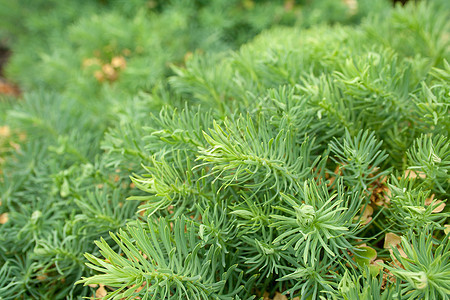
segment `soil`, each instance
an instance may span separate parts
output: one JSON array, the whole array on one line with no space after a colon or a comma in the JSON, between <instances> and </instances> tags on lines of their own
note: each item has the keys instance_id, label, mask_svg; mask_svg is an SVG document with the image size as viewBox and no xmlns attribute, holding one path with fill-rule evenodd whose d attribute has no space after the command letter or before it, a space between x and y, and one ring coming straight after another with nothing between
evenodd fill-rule
<instances>
[{"instance_id":1,"label":"soil","mask_svg":"<svg viewBox=\"0 0 450 300\"><path fill-rule=\"evenodd\" d=\"M10 52L8 48L0 44L0 77L3 77L3 70L4 66L6 63L11 53Z\"/></svg>"},{"instance_id":2,"label":"soil","mask_svg":"<svg viewBox=\"0 0 450 300\"><path fill-rule=\"evenodd\" d=\"M11 83L7 82L7 81L4 77L4 65L5 67L7 61L11 54L10 50L6 47L0 44L0 95L5 95L16 96L16 97L20 96L20 92L19 88L15 85Z\"/></svg>"}]
</instances>

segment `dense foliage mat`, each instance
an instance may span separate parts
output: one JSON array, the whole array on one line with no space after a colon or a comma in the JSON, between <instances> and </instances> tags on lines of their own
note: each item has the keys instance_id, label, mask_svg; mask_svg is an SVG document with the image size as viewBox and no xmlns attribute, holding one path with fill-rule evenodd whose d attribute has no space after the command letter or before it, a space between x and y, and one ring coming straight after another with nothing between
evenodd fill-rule
<instances>
[{"instance_id":1,"label":"dense foliage mat","mask_svg":"<svg viewBox=\"0 0 450 300\"><path fill-rule=\"evenodd\" d=\"M85 1L85 16L80 16L75 4L63 1L35 1L36 11L50 12L47 22L32 16L20 28L9 25L27 12L11 5L2 36L14 51L5 73L25 90L22 99L0 98L0 131L0 299L52 299L88 297L111 299L252 299L282 297L305 299L449 299L450 290L450 238L446 202L449 194L450 142L448 138L450 91L449 4L442 0L394 7L382 1L279 1Z\"/></svg>"}]
</instances>

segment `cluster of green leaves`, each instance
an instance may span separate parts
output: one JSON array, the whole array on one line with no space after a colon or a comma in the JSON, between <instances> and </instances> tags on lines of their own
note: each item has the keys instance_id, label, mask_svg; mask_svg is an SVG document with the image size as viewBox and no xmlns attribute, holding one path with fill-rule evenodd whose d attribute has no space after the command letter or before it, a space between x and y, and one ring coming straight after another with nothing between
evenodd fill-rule
<instances>
[{"instance_id":1,"label":"cluster of green leaves","mask_svg":"<svg viewBox=\"0 0 450 300\"><path fill-rule=\"evenodd\" d=\"M132 176L136 186L147 194L129 199L141 201L140 209L147 218L131 224L115 238L125 256L110 263L116 255L106 243L97 243L105 259L87 255L92 267L102 274L80 280L83 284L104 283L112 288L107 299L160 298L178 299L181 290L187 299L205 299L199 286L192 286L191 279L196 277L203 286L210 280L211 272L215 272L217 287L208 289L207 299L247 299L267 291L271 294L279 290L292 297L308 298L353 299L364 297L372 299L409 298L446 299L448 294L448 237L444 232L449 212L443 207L449 192L448 88L448 42L443 44L449 29L447 4L440 2L397 7L386 16L367 18L360 27L320 26L307 29L278 28L264 33L238 51L227 55L197 55L188 60L185 67L176 67L167 89L173 100L158 114L138 120L131 114L128 121L142 128L139 134L133 126L121 126L109 131L103 144L109 156L124 163L133 157L144 165L143 172ZM384 234L389 232L403 235L401 245L390 253L383 247ZM176 231L181 221L186 228L184 236ZM374 212L370 222L363 214L369 208ZM155 222L169 223L163 229L153 227ZM205 258L201 262L193 263L198 255ZM124 144L128 155L120 157ZM158 260L171 261L171 268ZM178 104L181 97L189 107ZM159 250L152 248L157 244L165 246Z\"/></svg>"},{"instance_id":2,"label":"cluster of green leaves","mask_svg":"<svg viewBox=\"0 0 450 300\"><path fill-rule=\"evenodd\" d=\"M448 196L450 159L449 139L449 4L442 0L392 8L383 1L285 1L111 1L86 1L84 16L79 15L78 5L68 1L35 1L35 10L50 13L50 23L33 16L20 26L3 32L16 52L6 71L28 91L20 102L0 100L0 121L28 136L18 150L1 165L0 204L0 299L24 298L53 299L93 296L96 284L106 285L106 299L250 299L277 292L304 299L334 299L449 298L449 235L444 233L449 211L443 207ZM94 76L102 68L117 57L125 58L126 66L117 66L114 81ZM401 244L393 249L382 249L384 232L403 235ZM26 12L10 2L9 20L22 18ZM292 26L269 29L234 52L229 51L273 24ZM359 22L370 11L371 15L356 27L330 24Z\"/></svg>"}]
</instances>

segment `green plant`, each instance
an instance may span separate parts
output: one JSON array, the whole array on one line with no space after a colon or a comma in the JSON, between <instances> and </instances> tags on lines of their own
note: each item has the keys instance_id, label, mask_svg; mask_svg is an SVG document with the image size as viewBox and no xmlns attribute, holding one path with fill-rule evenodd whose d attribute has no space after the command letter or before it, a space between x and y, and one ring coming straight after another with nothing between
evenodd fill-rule
<instances>
[{"instance_id":1,"label":"green plant","mask_svg":"<svg viewBox=\"0 0 450 300\"><path fill-rule=\"evenodd\" d=\"M436 240L430 235L431 231L428 227L423 233L419 235L410 234L406 237L402 237L401 245L402 253L396 248L393 249L392 257L395 262L385 267L403 282L401 291L402 296L411 298L422 297L425 299L448 299L450 291L449 281L450 277L449 266L449 250L450 240L448 234L443 236L441 240Z\"/></svg>"},{"instance_id":2,"label":"green plant","mask_svg":"<svg viewBox=\"0 0 450 300\"><path fill-rule=\"evenodd\" d=\"M448 88L448 3L439 0L392 8L381 1L183 1L133 1L96 1L87 3L83 16L74 13L74 3L55 2L53 8L38 0L34 5L38 11L53 12L49 26L33 15L24 26L5 30L14 54L5 74L18 81L25 92L22 101L1 100L0 122L10 129L2 155L0 193L0 299L52 299L90 297L117 299L250 299L272 297L280 292L290 298L319 299L422 297L447 298L448 220ZM388 240L394 233L404 234L401 245ZM12 7L9 19L20 19L23 14ZM381 249L384 237L386 250Z\"/></svg>"}]
</instances>

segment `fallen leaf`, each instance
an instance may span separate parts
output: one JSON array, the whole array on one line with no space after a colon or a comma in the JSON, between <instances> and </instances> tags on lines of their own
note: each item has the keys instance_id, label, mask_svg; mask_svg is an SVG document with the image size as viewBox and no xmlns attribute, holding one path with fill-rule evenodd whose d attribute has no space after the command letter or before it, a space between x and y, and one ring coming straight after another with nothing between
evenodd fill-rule
<instances>
[{"instance_id":1,"label":"fallen leaf","mask_svg":"<svg viewBox=\"0 0 450 300\"><path fill-rule=\"evenodd\" d=\"M113 182L118 182L120 180L120 176L119 175L115 175L113 180L115 181Z\"/></svg>"},{"instance_id":2,"label":"fallen leaf","mask_svg":"<svg viewBox=\"0 0 450 300\"><path fill-rule=\"evenodd\" d=\"M18 87L14 85L4 81L0 79L0 94L2 94L14 96L20 96L20 92L21 93Z\"/></svg>"},{"instance_id":3,"label":"fallen leaf","mask_svg":"<svg viewBox=\"0 0 450 300\"><path fill-rule=\"evenodd\" d=\"M12 134L11 133L10 127L5 125L6 126L0 126L0 136L3 137L8 137Z\"/></svg>"},{"instance_id":4,"label":"fallen leaf","mask_svg":"<svg viewBox=\"0 0 450 300\"><path fill-rule=\"evenodd\" d=\"M36 276L36 279L40 281L42 281L48 278L47 277L44 273L43 275L40 275Z\"/></svg>"},{"instance_id":5,"label":"fallen leaf","mask_svg":"<svg viewBox=\"0 0 450 300\"><path fill-rule=\"evenodd\" d=\"M369 185L368 191L371 193L370 198L371 203L375 204L377 206L383 206L387 207L387 203L391 202L390 201L390 197L391 193L386 183L387 181L387 176L382 176Z\"/></svg>"},{"instance_id":6,"label":"fallen leaf","mask_svg":"<svg viewBox=\"0 0 450 300\"><path fill-rule=\"evenodd\" d=\"M97 58L86 58L88 59L84 59L82 63L82 67L85 68L95 65L101 65L101 61Z\"/></svg>"},{"instance_id":7,"label":"fallen leaf","mask_svg":"<svg viewBox=\"0 0 450 300\"><path fill-rule=\"evenodd\" d=\"M104 73L102 71L98 70L94 72L94 77L98 80L96 81L103 82L105 78L104 77Z\"/></svg>"},{"instance_id":8,"label":"fallen leaf","mask_svg":"<svg viewBox=\"0 0 450 300\"><path fill-rule=\"evenodd\" d=\"M408 257L404 251L401 247L397 247L399 251L400 256L404 258L407 258ZM392 249L391 250L392 252Z\"/></svg>"},{"instance_id":9,"label":"fallen leaf","mask_svg":"<svg viewBox=\"0 0 450 300\"><path fill-rule=\"evenodd\" d=\"M386 207L387 205L385 204L389 204L390 202L392 193L390 189L387 189L383 197L384 199L383 205L384 204ZM375 203L375 204L379 205L376 203Z\"/></svg>"},{"instance_id":10,"label":"fallen leaf","mask_svg":"<svg viewBox=\"0 0 450 300\"><path fill-rule=\"evenodd\" d=\"M294 8L295 2L294 0L286 0L284 4L284 7L285 11L290 11Z\"/></svg>"},{"instance_id":11,"label":"fallen leaf","mask_svg":"<svg viewBox=\"0 0 450 300\"><path fill-rule=\"evenodd\" d=\"M282 293L276 292L274 297L273 300L288 300L288 298L286 296L281 294Z\"/></svg>"},{"instance_id":12,"label":"fallen leaf","mask_svg":"<svg viewBox=\"0 0 450 300\"><path fill-rule=\"evenodd\" d=\"M425 204L425 205L429 205L433 202L435 195L436 194L432 194L429 198L426 199Z\"/></svg>"},{"instance_id":13,"label":"fallen leaf","mask_svg":"<svg viewBox=\"0 0 450 300\"><path fill-rule=\"evenodd\" d=\"M137 288L135 292L139 292L146 286L146 282L142 282L144 283L138 288Z\"/></svg>"},{"instance_id":14,"label":"fallen leaf","mask_svg":"<svg viewBox=\"0 0 450 300\"><path fill-rule=\"evenodd\" d=\"M369 223L372 219L373 209L373 207L369 205L362 205L360 210L361 214L361 219L360 220L361 224L365 225ZM357 216L353 219L357 220L360 218L359 216ZM364 208L364 212L363 210Z\"/></svg>"},{"instance_id":15,"label":"fallen leaf","mask_svg":"<svg viewBox=\"0 0 450 300\"><path fill-rule=\"evenodd\" d=\"M8 218L8 213L2 213L4 214L0 214L0 224L4 224L8 221L9 217Z\"/></svg>"},{"instance_id":16,"label":"fallen leaf","mask_svg":"<svg viewBox=\"0 0 450 300\"><path fill-rule=\"evenodd\" d=\"M401 242L401 237L393 233L386 233L385 238L384 244L383 248L388 249L392 246L394 247L398 246Z\"/></svg>"},{"instance_id":17,"label":"fallen leaf","mask_svg":"<svg viewBox=\"0 0 450 300\"><path fill-rule=\"evenodd\" d=\"M14 142L10 141L10 143L9 143L11 147L15 149L17 151L21 150L20 149L20 145Z\"/></svg>"},{"instance_id":18,"label":"fallen leaf","mask_svg":"<svg viewBox=\"0 0 450 300\"><path fill-rule=\"evenodd\" d=\"M103 72L106 76L109 81L113 81L117 79L117 73L113 66L109 64L106 64L102 66L102 70Z\"/></svg>"},{"instance_id":19,"label":"fallen leaf","mask_svg":"<svg viewBox=\"0 0 450 300\"><path fill-rule=\"evenodd\" d=\"M445 229L444 228L444 232L446 235L450 233L450 225L448 224L444 225Z\"/></svg>"},{"instance_id":20,"label":"fallen leaf","mask_svg":"<svg viewBox=\"0 0 450 300\"><path fill-rule=\"evenodd\" d=\"M99 285L97 284L89 284L88 286L92 288L95 288Z\"/></svg>"},{"instance_id":21,"label":"fallen leaf","mask_svg":"<svg viewBox=\"0 0 450 300\"><path fill-rule=\"evenodd\" d=\"M349 10L349 14L351 15L355 15L358 11L358 4L357 0L343 0L343 3L347 6Z\"/></svg>"},{"instance_id":22,"label":"fallen leaf","mask_svg":"<svg viewBox=\"0 0 450 300\"><path fill-rule=\"evenodd\" d=\"M373 211L374 211L372 207L373 206L367 205L366 206L362 206L361 209L362 213L362 217L364 218L368 218L372 216L373 215ZM363 212L362 210L363 208L364 210Z\"/></svg>"},{"instance_id":23,"label":"fallen leaf","mask_svg":"<svg viewBox=\"0 0 450 300\"><path fill-rule=\"evenodd\" d=\"M389 250L390 253L393 258L393 250L394 246L398 250L401 257L407 258L407 256L403 249L400 247L401 243L401 237L393 233L387 233L385 236L384 248ZM398 260L394 258L394 262L398 265L400 266L401 265L399 261Z\"/></svg>"},{"instance_id":24,"label":"fallen leaf","mask_svg":"<svg viewBox=\"0 0 450 300\"><path fill-rule=\"evenodd\" d=\"M389 282L395 283L396 281L396 277L389 271L385 272L384 271L382 281L381 290L385 290Z\"/></svg>"},{"instance_id":25,"label":"fallen leaf","mask_svg":"<svg viewBox=\"0 0 450 300\"><path fill-rule=\"evenodd\" d=\"M107 292L105 288L104 289L104 285L100 284L100 286L96 291L96 297L101 298L105 297L107 294Z\"/></svg>"},{"instance_id":26,"label":"fallen leaf","mask_svg":"<svg viewBox=\"0 0 450 300\"><path fill-rule=\"evenodd\" d=\"M331 186L334 182L336 180L337 176L342 174L341 169L344 169L344 166L338 166L340 165L336 166L336 167L334 171L334 175L330 176L330 174L326 173L325 174L327 179L329 178L327 186Z\"/></svg>"},{"instance_id":27,"label":"fallen leaf","mask_svg":"<svg viewBox=\"0 0 450 300\"><path fill-rule=\"evenodd\" d=\"M116 56L118 57L113 57L111 61L111 65L115 68L117 68L122 69L122 70L126 68L126 62L125 58L121 56Z\"/></svg>"},{"instance_id":28,"label":"fallen leaf","mask_svg":"<svg viewBox=\"0 0 450 300\"><path fill-rule=\"evenodd\" d=\"M433 204L436 205L437 205L433 210L432 209L432 213L438 213L443 211L446 205L443 201L439 200L438 200ZM438 205L436 204L440 204Z\"/></svg>"},{"instance_id":29,"label":"fallen leaf","mask_svg":"<svg viewBox=\"0 0 450 300\"><path fill-rule=\"evenodd\" d=\"M424 172L418 171L416 172L412 170L407 169L404 174L405 176L405 178L411 178L413 179L418 177L422 179L424 179L426 178L426 174Z\"/></svg>"}]
</instances>

